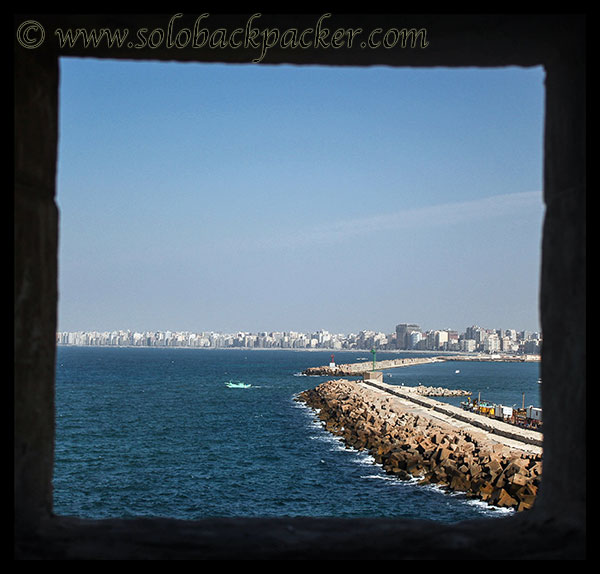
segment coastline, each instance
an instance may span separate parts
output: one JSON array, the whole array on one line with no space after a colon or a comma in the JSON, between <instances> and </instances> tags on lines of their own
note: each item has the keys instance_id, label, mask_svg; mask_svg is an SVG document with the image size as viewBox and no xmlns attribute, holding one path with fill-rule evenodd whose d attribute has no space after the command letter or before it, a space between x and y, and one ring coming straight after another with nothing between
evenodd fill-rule
<instances>
[{"instance_id":1,"label":"coastline","mask_svg":"<svg viewBox=\"0 0 600 574\"><path fill-rule=\"evenodd\" d=\"M61 343L57 343L56 348L90 348L155 349L180 349L208 351L212 350L235 351L280 351L326 353L371 353L371 349L339 349L317 348L293 348L271 347L218 347L186 346L120 345L88 345ZM540 355L489 355L481 353L466 354L460 351L449 351L388 349L382 350L378 349L377 354L399 354L434 356L443 361L454 361L511 362L537 362L541 361ZM364 365L373 364L368 361L364 361Z\"/></svg>"}]
</instances>

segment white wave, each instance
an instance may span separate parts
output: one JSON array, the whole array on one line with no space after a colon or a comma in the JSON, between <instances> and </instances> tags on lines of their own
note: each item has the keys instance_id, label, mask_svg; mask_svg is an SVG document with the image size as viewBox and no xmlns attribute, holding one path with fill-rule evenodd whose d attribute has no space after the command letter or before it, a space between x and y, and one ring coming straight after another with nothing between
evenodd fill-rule
<instances>
[{"instance_id":1,"label":"white wave","mask_svg":"<svg viewBox=\"0 0 600 574\"><path fill-rule=\"evenodd\" d=\"M391 475L385 474L373 474L371 475L363 475L359 477L362 479L370 479L381 480L400 485L404 482Z\"/></svg>"},{"instance_id":2,"label":"white wave","mask_svg":"<svg viewBox=\"0 0 600 574\"><path fill-rule=\"evenodd\" d=\"M362 465L367 466L373 466L375 463L375 458L371 454L366 451L355 451L355 458L356 462Z\"/></svg>"},{"instance_id":3,"label":"white wave","mask_svg":"<svg viewBox=\"0 0 600 574\"><path fill-rule=\"evenodd\" d=\"M343 443L343 442L341 438L340 439L334 442L333 441L332 447L330 450L333 452L342 452L351 450Z\"/></svg>"},{"instance_id":4,"label":"white wave","mask_svg":"<svg viewBox=\"0 0 600 574\"><path fill-rule=\"evenodd\" d=\"M466 503L467 505L476 507L478 509L490 514L494 514L495 516L502 515L511 515L515 513L515 509L511 508L501 507L491 505L484 501L476 499L469 499Z\"/></svg>"}]
</instances>

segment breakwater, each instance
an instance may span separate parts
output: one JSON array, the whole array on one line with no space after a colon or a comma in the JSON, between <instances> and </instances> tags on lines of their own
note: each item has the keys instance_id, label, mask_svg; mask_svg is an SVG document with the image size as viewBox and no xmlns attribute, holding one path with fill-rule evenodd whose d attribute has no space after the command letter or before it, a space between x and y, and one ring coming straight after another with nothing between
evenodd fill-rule
<instances>
[{"instance_id":1,"label":"breakwater","mask_svg":"<svg viewBox=\"0 0 600 574\"><path fill-rule=\"evenodd\" d=\"M373 362L363 361L365 362L343 364L331 366L331 365L312 367L305 369L302 374L310 376L351 376L360 375L377 370L382 370L421 364L455 361L472 362L536 362L540 360L540 357L536 355L525 355L521 356L505 355L446 355L431 357L416 357L393 359L378 361L377 360L373 369Z\"/></svg>"},{"instance_id":2,"label":"breakwater","mask_svg":"<svg viewBox=\"0 0 600 574\"><path fill-rule=\"evenodd\" d=\"M339 377L340 376L358 376L373 371L373 362L366 362L343 364L332 366L325 366L313 367L305 369L302 374L310 376L315 375ZM381 370L414 365L441 362L445 359L438 357L417 357L415 358L405 358L376 361L375 366L375 370Z\"/></svg>"},{"instance_id":3,"label":"breakwater","mask_svg":"<svg viewBox=\"0 0 600 574\"><path fill-rule=\"evenodd\" d=\"M518 511L530 509L534 503L541 479L542 463L541 451L511 446L508 439L504 440L467 423L436 417L431 409L384 392L365 383L340 379L325 382L315 388L304 391L296 398L316 411L328 431L342 438L347 446L370 452L377 463L381 464L385 471L402 479L418 478L422 484L432 484L476 498L495 506L512 508Z\"/></svg>"}]
</instances>

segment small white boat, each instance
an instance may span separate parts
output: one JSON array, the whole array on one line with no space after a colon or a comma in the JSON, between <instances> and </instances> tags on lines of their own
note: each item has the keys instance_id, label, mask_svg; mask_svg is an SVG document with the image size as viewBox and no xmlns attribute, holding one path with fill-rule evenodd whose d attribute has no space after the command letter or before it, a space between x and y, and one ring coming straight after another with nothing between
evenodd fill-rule
<instances>
[{"instance_id":1,"label":"small white boat","mask_svg":"<svg viewBox=\"0 0 600 574\"><path fill-rule=\"evenodd\" d=\"M250 386L252 385L237 381L231 381L231 380L225 383L228 388L247 388L252 387Z\"/></svg>"}]
</instances>

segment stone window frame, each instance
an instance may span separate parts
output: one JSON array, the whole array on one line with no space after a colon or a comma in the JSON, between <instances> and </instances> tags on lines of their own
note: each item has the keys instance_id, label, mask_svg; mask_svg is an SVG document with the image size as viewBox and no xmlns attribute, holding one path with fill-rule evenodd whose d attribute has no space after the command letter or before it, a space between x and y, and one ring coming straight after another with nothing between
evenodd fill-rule
<instances>
[{"instance_id":1,"label":"stone window frame","mask_svg":"<svg viewBox=\"0 0 600 574\"><path fill-rule=\"evenodd\" d=\"M172 519L127 519L89 520L54 515L52 508L52 477L54 458L54 384L59 216L55 201L58 128L59 58L71 56L149 60L247 63L256 58L256 50L150 50L59 48L49 39L58 27L153 29L165 25L165 15L14 16L14 33L26 19L45 23L47 42L37 49L26 49L15 40L14 351L14 476L15 558L22 559L398 559L581 558L585 556L586 476L586 192L586 15L406 15L331 16L339 27L373 29L396 21L427 29L429 44L425 49L386 51L338 49L270 50L262 63L416 67L464 67L543 66L545 71L544 190L545 213L542 243L540 313L544 343L542 353L542 404L545 416L543 481L534 509L506 518L448 525L427 521L385 519L247 518L184 521ZM304 15L261 15L262 26L281 29L311 27L322 14ZM211 15L211 26L233 30L250 15Z\"/></svg>"}]
</instances>

